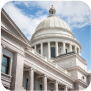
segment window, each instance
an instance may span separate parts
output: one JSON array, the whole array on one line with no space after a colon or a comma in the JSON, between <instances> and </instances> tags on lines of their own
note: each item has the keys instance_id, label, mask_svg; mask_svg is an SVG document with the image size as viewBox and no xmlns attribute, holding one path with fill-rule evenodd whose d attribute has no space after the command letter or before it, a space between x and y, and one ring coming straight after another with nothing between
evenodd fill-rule
<instances>
[{"instance_id":1,"label":"window","mask_svg":"<svg viewBox=\"0 0 91 91\"><path fill-rule=\"evenodd\" d=\"M67 50L66 48L66 52L67 54Z\"/></svg>"},{"instance_id":2,"label":"window","mask_svg":"<svg viewBox=\"0 0 91 91\"><path fill-rule=\"evenodd\" d=\"M51 47L51 58L55 58L55 47Z\"/></svg>"},{"instance_id":3,"label":"window","mask_svg":"<svg viewBox=\"0 0 91 91\"><path fill-rule=\"evenodd\" d=\"M1 72L7 74L8 74L9 70L9 60L11 59L5 56L4 55L2 59L2 63Z\"/></svg>"},{"instance_id":4,"label":"window","mask_svg":"<svg viewBox=\"0 0 91 91\"><path fill-rule=\"evenodd\" d=\"M40 83L40 91L42 91L42 85Z\"/></svg>"},{"instance_id":5,"label":"window","mask_svg":"<svg viewBox=\"0 0 91 91\"><path fill-rule=\"evenodd\" d=\"M28 79L26 79L26 91L28 90Z\"/></svg>"},{"instance_id":6,"label":"window","mask_svg":"<svg viewBox=\"0 0 91 91\"><path fill-rule=\"evenodd\" d=\"M39 50L39 54L41 54L41 50Z\"/></svg>"}]
</instances>

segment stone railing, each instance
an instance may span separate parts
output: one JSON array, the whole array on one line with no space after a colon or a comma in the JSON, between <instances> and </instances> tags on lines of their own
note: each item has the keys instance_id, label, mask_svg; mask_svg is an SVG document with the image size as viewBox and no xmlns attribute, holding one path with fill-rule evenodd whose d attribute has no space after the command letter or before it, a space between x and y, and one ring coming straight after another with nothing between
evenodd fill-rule
<instances>
[{"instance_id":1,"label":"stone railing","mask_svg":"<svg viewBox=\"0 0 91 91\"><path fill-rule=\"evenodd\" d=\"M56 64L51 61L55 61L53 60L51 60L46 57L45 57L41 55L32 48L31 47L28 51L33 53L33 54L37 56L43 60L49 63L51 64L49 65L51 65L58 69L64 73L70 76L72 75L66 70L65 70Z\"/></svg>"}]
</instances>

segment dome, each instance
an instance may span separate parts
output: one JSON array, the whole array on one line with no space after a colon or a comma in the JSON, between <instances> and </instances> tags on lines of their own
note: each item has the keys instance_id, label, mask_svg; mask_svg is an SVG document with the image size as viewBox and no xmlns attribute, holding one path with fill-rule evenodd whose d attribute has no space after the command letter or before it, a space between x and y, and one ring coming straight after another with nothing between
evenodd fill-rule
<instances>
[{"instance_id":1,"label":"dome","mask_svg":"<svg viewBox=\"0 0 91 91\"><path fill-rule=\"evenodd\" d=\"M41 22L40 23L37 27L35 31L37 31L44 28L51 28L49 27L54 28L60 28L65 29L71 31L70 27L68 26L66 22L54 15L55 16L50 16Z\"/></svg>"}]
</instances>

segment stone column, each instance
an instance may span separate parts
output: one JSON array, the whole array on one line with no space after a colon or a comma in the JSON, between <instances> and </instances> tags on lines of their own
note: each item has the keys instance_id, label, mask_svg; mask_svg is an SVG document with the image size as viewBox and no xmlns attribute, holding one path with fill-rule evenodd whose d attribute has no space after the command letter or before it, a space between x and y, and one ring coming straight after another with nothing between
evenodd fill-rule
<instances>
[{"instance_id":1,"label":"stone column","mask_svg":"<svg viewBox=\"0 0 91 91\"><path fill-rule=\"evenodd\" d=\"M77 54L77 47L75 45L75 51Z\"/></svg>"},{"instance_id":2,"label":"stone column","mask_svg":"<svg viewBox=\"0 0 91 91\"><path fill-rule=\"evenodd\" d=\"M66 53L65 50L65 42L63 42L63 53L65 54Z\"/></svg>"},{"instance_id":3,"label":"stone column","mask_svg":"<svg viewBox=\"0 0 91 91\"><path fill-rule=\"evenodd\" d=\"M43 77L43 91L47 91L47 76L45 74Z\"/></svg>"},{"instance_id":4,"label":"stone column","mask_svg":"<svg viewBox=\"0 0 91 91\"><path fill-rule=\"evenodd\" d=\"M68 89L66 85L64 88L64 91L68 91Z\"/></svg>"},{"instance_id":5,"label":"stone column","mask_svg":"<svg viewBox=\"0 0 91 91\"><path fill-rule=\"evenodd\" d=\"M41 43L41 54L43 57L43 43Z\"/></svg>"},{"instance_id":6,"label":"stone column","mask_svg":"<svg viewBox=\"0 0 91 91\"><path fill-rule=\"evenodd\" d=\"M24 65L24 55L22 55L18 53L14 53L14 57L13 66L12 75L12 79L11 86L12 84L11 89L11 90L15 90L13 91L18 90L23 90L24 88L23 87L23 83L22 85L23 81L23 77Z\"/></svg>"},{"instance_id":7,"label":"stone column","mask_svg":"<svg viewBox=\"0 0 91 91\"><path fill-rule=\"evenodd\" d=\"M54 91L58 91L58 83L59 82L55 81L54 86Z\"/></svg>"},{"instance_id":8,"label":"stone column","mask_svg":"<svg viewBox=\"0 0 91 91\"><path fill-rule=\"evenodd\" d=\"M34 91L34 69L32 67L29 71L29 75L28 84L28 90L30 91Z\"/></svg>"},{"instance_id":9,"label":"stone column","mask_svg":"<svg viewBox=\"0 0 91 91\"><path fill-rule=\"evenodd\" d=\"M72 52L72 44L70 44L70 52Z\"/></svg>"},{"instance_id":10,"label":"stone column","mask_svg":"<svg viewBox=\"0 0 91 91\"><path fill-rule=\"evenodd\" d=\"M56 56L58 56L58 42L54 42L57 44L55 45L56 51Z\"/></svg>"},{"instance_id":11,"label":"stone column","mask_svg":"<svg viewBox=\"0 0 91 91\"><path fill-rule=\"evenodd\" d=\"M34 48L36 52L36 44L34 47Z\"/></svg>"},{"instance_id":12,"label":"stone column","mask_svg":"<svg viewBox=\"0 0 91 91\"><path fill-rule=\"evenodd\" d=\"M4 46L0 45L0 70L1 72L2 64L2 59L3 55L2 50L3 52L3 47Z\"/></svg>"},{"instance_id":13,"label":"stone column","mask_svg":"<svg viewBox=\"0 0 91 91\"><path fill-rule=\"evenodd\" d=\"M50 42L48 42L48 57L50 60Z\"/></svg>"}]
</instances>

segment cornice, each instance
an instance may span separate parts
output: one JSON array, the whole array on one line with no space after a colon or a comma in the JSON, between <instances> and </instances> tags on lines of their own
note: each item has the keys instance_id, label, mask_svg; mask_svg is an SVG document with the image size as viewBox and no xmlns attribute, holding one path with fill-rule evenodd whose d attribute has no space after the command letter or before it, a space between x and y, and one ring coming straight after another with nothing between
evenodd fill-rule
<instances>
[{"instance_id":1,"label":"cornice","mask_svg":"<svg viewBox=\"0 0 91 91\"><path fill-rule=\"evenodd\" d=\"M88 84L80 79L78 79L74 82L80 83L86 86L86 87L90 86Z\"/></svg>"},{"instance_id":2,"label":"cornice","mask_svg":"<svg viewBox=\"0 0 91 91\"><path fill-rule=\"evenodd\" d=\"M2 7L1 13L3 14L3 15L11 25L20 35L24 38L27 43L29 43L28 39L25 37L25 36L17 26L9 16L4 10Z\"/></svg>"},{"instance_id":3,"label":"cornice","mask_svg":"<svg viewBox=\"0 0 91 91\"><path fill-rule=\"evenodd\" d=\"M62 59L69 59L75 57L77 57L80 61L86 65L87 65L85 60L79 55L75 53L71 53L73 54L64 55L60 57L58 57L54 59L56 61L52 61L55 63L58 62L62 60L65 61Z\"/></svg>"},{"instance_id":4,"label":"cornice","mask_svg":"<svg viewBox=\"0 0 91 91\"><path fill-rule=\"evenodd\" d=\"M37 73L37 70L39 74L40 73L43 77L43 74L46 74L47 77L53 79L51 80L56 80L60 83L62 83L68 85L70 87L72 87L72 85L62 79L61 79L56 75L52 74L54 73L47 72L49 71L42 68L34 63L27 60L25 60L24 63L29 66L35 69ZM75 81L74 79L73 84Z\"/></svg>"},{"instance_id":5,"label":"cornice","mask_svg":"<svg viewBox=\"0 0 91 91\"><path fill-rule=\"evenodd\" d=\"M80 67L78 66L74 66L76 67L67 68L68 71L73 70L78 70L82 72L86 75L88 75L88 73Z\"/></svg>"},{"instance_id":6,"label":"cornice","mask_svg":"<svg viewBox=\"0 0 91 91\"><path fill-rule=\"evenodd\" d=\"M60 73L69 79L73 81L74 81L72 77L71 79L71 76L68 75L60 70L54 66L53 66L51 62L50 64L47 60L46 62L45 59L40 59L42 58L36 55L33 55L35 54L27 51L25 51L25 53L33 57L37 60L48 66L54 70Z\"/></svg>"},{"instance_id":7,"label":"cornice","mask_svg":"<svg viewBox=\"0 0 91 91\"><path fill-rule=\"evenodd\" d=\"M68 32L73 35L74 38L74 34L70 31L66 29L59 27L49 27L47 28L43 28L36 31L35 32L32 36L31 40L33 38L35 34L41 31L48 29L60 29L64 31Z\"/></svg>"},{"instance_id":8,"label":"cornice","mask_svg":"<svg viewBox=\"0 0 91 91\"><path fill-rule=\"evenodd\" d=\"M73 37L69 38L71 37L61 36L55 36L55 38L61 38L70 40L74 42L79 45L79 46L82 51L82 48L80 44L77 39L71 38ZM37 41L44 39L54 38L54 36L44 36L46 37L43 36L32 40L30 40L30 42L31 44Z\"/></svg>"},{"instance_id":9,"label":"cornice","mask_svg":"<svg viewBox=\"0 0 91 91\"><path fill-rule=\"evenodd\" d=\"M15 35L11 32L7 30L7 29L2 26L1 25L1 30L5 31L7 33L16 39L20 42L29 47L31 46L25 42L19 38L19 37Z\"/></svg>"},{"instance_id":10,"label":"cornice","mask_svg":"<svg viewBox=\"0 0 91 91\"><path fill-rule=\"evenodd\" d=\"M7 49L8 49L12 51L12 52L16 52L20 54L20 55L24 57L25 56L24 52L25 51L19 48L15 45L13 44L3 37L1 37L1 45L4 45L6 50Z\"/></svg>"}]
</instances>

